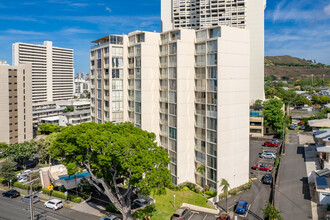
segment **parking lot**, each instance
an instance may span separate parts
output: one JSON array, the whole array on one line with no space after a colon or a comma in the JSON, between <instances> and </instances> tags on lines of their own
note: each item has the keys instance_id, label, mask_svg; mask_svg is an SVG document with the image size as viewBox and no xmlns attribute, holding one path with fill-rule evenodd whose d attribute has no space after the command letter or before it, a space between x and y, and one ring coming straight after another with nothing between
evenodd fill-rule
<instances>
[{"instance_id":1,"label":"parking lot","mask_svg":"<svg viewBox=\"0 0 330 220\"><path fill-rule=\"evenodd\" d=\"M262 177L269 172L265 171L253 170L252 167L254 164L258 164L260 163L272 166L273 168L274 164L274 160L272 159L268 159L260 158L260 154L261 154L263 150L271 151L276 153L278 156L278 152L279 148L277 147L267 147L263 146L264 142L265 141L250 141L250 178L257 178L258 180L262 180Z\"/></svg>"},{"instance_id":2,"label":"parking lot","mask_svg":"<svg viewBox=\"0 0 330 220\"><path fill-rule=\"evenodd\" d=\"M188 214L189 215L185 217L184 220L214 220L219 216L212 214L208 213L198 212L193 210Z\"/></svg>"}]
</instances>

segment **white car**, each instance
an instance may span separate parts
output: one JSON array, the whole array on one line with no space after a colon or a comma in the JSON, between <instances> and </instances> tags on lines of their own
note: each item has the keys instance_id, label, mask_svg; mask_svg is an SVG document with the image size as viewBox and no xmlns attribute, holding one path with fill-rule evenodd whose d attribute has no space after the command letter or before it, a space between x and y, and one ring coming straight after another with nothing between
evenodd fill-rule
<instances>
[{"instance_id":1,"label":"white car","mask_svg":"<svg viewBox=\"0 0 330 220\"><path fill-rule=\"evenodd\" d=\"M32 172L32 171L28 169L29 170L22 171L21 173L17 174L17 177L24 176L25 176Z\"/></svg>"},{"instance_id":2,"label":"white car","mask_svg":"<svg viewBox=\"0 0 330 220\"><path fill-rule=\"evenodd\" d=\"M116 216L112 215L108 216L105 216L98 219L100 220L122 220Z\"/></svg>"},{"instance_id":3,"label":"white car","mask_svg":"<svg viewBox=\"0 0 330 220\"><path fill-rule=\"evenodd\" d=\"M273 153L267 152L268 153L263 153L259 156L262 158L271 159L276 159L276 155Z\"/></svg>"},{"instance_id":4,"label":"white car","mask_svg":"<svg viewBox=\"0 0 330 220\"><path fill-rule=\"evenodd\" d=\"M54 199L50 200L44 203L45 208L50 208L54 210L59 210L57 209L63 208L63 204L61 200L57 199Z\"/></svg>"},{"instance_id":5,"label":"white car","mask_svg":"<svg viewBox=\"0 0 330 220\"><path fill-rule=\"evenodd\" d=\"M27 177L25 176L20 176L17 181L18 182L23 183L27 182Z\"/></svg>"}]
</instances>

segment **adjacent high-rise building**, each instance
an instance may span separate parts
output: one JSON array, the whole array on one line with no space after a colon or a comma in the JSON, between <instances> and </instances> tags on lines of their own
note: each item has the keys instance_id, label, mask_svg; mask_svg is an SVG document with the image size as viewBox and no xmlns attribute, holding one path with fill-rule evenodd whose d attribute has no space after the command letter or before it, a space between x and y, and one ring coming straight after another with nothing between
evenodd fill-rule
<instances>
[{"instance_id":1,"label":"adjacent high-rise building","mask_svg":"<svg viewBox=\"0 0 330 220\"><path fill-rule=\"evenodd\" d=\"M44 45L40 45L23 43L13 43L13 64L16 65L28 63L32 63L32 99L33 103L50 101L63 100L72 98L74 93L73 88L74 71L73 64L73 50L64 48L54 47L53 46L51 41L45 41Z\"/></svg>"},{"instance_id":2,"label":"adjacent high-rise building","mask_svg":"<svg viewBox=\"0 0 330 220\"><path fill-rule=\"evenodd\" d=\"M83 73L78 73L76 77L74 79L74 95L79 98L85 98L90 91L90 79L85 79L87 78L85 74ZM87 90L87 94L86 92Z\"/></svg>"},{"instance_id":3,"label":"adjacent high-rise building","mask_svg":"<svg viewBox=\"0 0 330 220\"><path fill-rule=\"evenodd\" d=\"M110 35L94 41L95 45L91 48L91 99L92 121L102 123L111 121L117 123L127 121L145 130L155 133L160 146L168 151L170 159L170 168L173 183L177 184L188 181L208 186L219 192L219 183L223 177L227 179L233 188L247 182L249 178L249 124L250 38L249 30L223 26L216 26L199 30L175 29L159 33L140 31L136 31L126 35ZM198 172L200 166L206 167L204 174ZM241 156L237 158L237 151Z\"/></svg>"},{"instance_id":4,"label":"adjacent high-rise building","mask_svg":"<svg viewBox=\"0 0 330 220\"><path fill-rule=\"evenodd\" d=\"M266 6L266 0L161 0L161 19L162 31L166 31L178 28L199 29L222 25L246 29L250 30L250 65L250 101L260 100L264 100L264 10Z\"/></svg>"},{"instance_id":5,"label":"adjacent high-rise building","mask_svg":"<svg viewBox=\"0 0 330 220\"><path fill-rule=\"evenodd\" d=\"M28 64L13 66L8 65L5 61L0 61L0 135L0 142L4 142L8 144L23 143L21 142L29 141L33 138L32 129L32 84L31 73L32 65Z\"/></svg>"}]
</instances>

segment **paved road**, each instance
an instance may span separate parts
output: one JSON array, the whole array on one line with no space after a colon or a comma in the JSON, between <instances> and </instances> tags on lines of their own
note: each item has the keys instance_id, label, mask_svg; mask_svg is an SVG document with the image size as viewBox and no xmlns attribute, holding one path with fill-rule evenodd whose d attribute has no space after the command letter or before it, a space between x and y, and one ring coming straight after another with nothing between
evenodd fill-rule
<instances>
[{"instance_id":1,"label":"paved road","mask_svg":"<svg viewBox=\"0 0 330 220\"><path fill-rule=\"evenodd\" d=\"M34 204L34 215L36 219L41 220L77 220L75 219L82 220L89 220L98 219L98 217L84 213L79 212L66 208L61 209L56 211L49 209L44 208L42 201L38 203ZM0 196L0 220L26 220L30 219L29 204L22 202L20 197L11 199L6 197Z\"/></svg>"},{"instance_id":2,"label":"paved road","mask_svg":"<svg viewBox=\"0 0 330 220\"><path fill-rule=\"evenodd\" d=\"M304 159L304 147L298 145L298 137L296 133L289 134L289 144L286 145L286 154L281 160L281 167L280 167L278 183L276 188L275 201L275 206L281 211L283 219L312 219L311 205L310 198L309 190L308 186L307 179L306 167Z\"/></svg>"}]
</instances>

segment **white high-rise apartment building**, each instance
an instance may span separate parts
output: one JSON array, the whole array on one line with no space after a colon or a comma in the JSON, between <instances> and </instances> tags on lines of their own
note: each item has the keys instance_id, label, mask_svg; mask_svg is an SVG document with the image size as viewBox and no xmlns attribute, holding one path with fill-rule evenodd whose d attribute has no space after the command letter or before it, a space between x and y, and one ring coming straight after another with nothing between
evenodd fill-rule
<instances>
[{"instance_id":1,"label":"white high-rise apartment building","mask_svg":"<svg viewBox=\"0 0 330 220\"><path fill-rule=\"evenodd\" d=\"M250 30L250 60L250 101L254 101L259 99L264 100L264 10L266 6L266 0L161 0L161 17L162 31L166 31L178 28L199 29L222 25L246 29Z\"/></svg>"},{"instance_id":2,"label":"white high-rise apartment building","mask_svg":"<svg viewBox=\"0 0 330 220\"><path fill-rule=\"evenodd\" d=\"M33 103L69 99L73 97L74 70L73 63L73 50L64 48L53 47L51 41L44 41L44 45L40 45L23 43L13 43L13 65L17 65L27 63L32 63L32 99Z\"/></svg>"},{"instance_id":3,"label":"white high-rise apartment building","mask_svg":"<svg viewBox=\"0 0 330 220\"><path fill-rule=\"evenodd\" d=\"M111 121L117 123L128 121L145 130L155 133L159 145L168 151L171 160L169 165L173 183L177 184L188 181L202 185L206 184L220 193L219 184L222 178L227 179L233 188L249 181L249 127L250 35L248 30L223 26L217 26L200 30L176 29L160 33L136 31L126 35L110 35L92 42L97 44L91 48L91 98L92 120L99 123ZM203 175L197 171L199 166L205 166L205 174Z\"/></svg>"}]
</instances>

